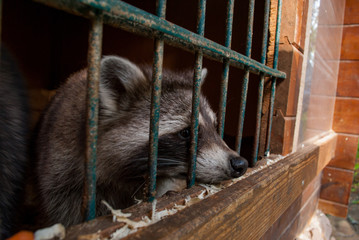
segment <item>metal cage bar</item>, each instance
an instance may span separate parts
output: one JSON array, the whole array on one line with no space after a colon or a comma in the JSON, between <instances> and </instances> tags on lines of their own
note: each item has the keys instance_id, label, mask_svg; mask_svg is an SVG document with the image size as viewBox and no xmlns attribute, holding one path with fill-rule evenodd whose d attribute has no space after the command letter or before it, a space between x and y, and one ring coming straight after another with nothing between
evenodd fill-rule
<instances>
[{"instance_id":1,"label":"metal cage bar","mask_svg":"<svg viewBox=\"0 0 359 240\"><path fill-rule=\"evenodd\" d=\"M219 110L219 115L218 132L222 139L224 134L225 118L226 110L227 92L228 88L229 68L229 63L228 59L224 59L223 64L223 68L221 86L221 92ZM231 48L232 34L233 18L234 4L234 0L228 0L227 5L227 9L226 28L225 47L230 48Z\"/></svg>"},{"instance_id":2,"label":"metal cage bar","mask_svg":"<svg viewBox=\"0 0 359 240\"><path fill-rule=\"evenodd\" d=\"M155 41L155 45L153 67L152 83L151 106L150 133L149 142L150 149L149 152L149 184L148 195L149 201L153 201L155 197L156 193L156 183L157 169L158 147L159 126L160 110L161 89L162 81L163 53L164 55L164 40L158 37ZM165 18L166 8L166 0L157 0L157 15L161 18Z\"/></svg>"},{"instance_id":3,"label":"metal cage bar","mask_svg":"<svg viewBox=\"0 0 359 240\"><path fill-rule=\"evenodd\" d=\"M83 200L83 207L85 215L85 219L88 220L94 219L96 215L96 161L98 129L99 94L100 65L101 61L102 44L103 24L102 15L99 15L91 20L91 26L89 34L88 64L87 105L87 113L88 121L86 131L87 131L86 152L86 173Z\"/></svg>"},{"instance_id":4,"label":"metal cage bar","mask_svg":"<svg viewBox=\"0 0 359 240\"><path fill-rule=\"evenodd\" d=\"M261 72L260 76L260 80L258 90L258 100L257 104L256 123L256 128L255 133L253 150L252 157L250 165L254 166L256 164L258 156L259 141L260 135L261 120L262 114L263 99L264 81L264 76ZM265 64L266 60L267 47L268 43L268 38L269 18L270 0L266 0L265 2L264 11L264 19L263 32L262 45L261 60L260 58L261 63Z\"/></svg>"},{"instance_id":5,"label":"metal cage bar","mask_svg":"<svg viewBox=\"0 0 359 240\"><path fill-rule=\"evenodd\" d=\"M276 86L276 82L277 78L273 76L271 87L270 110L269 108L269 121L267 131L267 140L266 147L265 156L268 156L270 153L270 146L271 134L273 118L274 104ZM275 44L274 53L273 68L277 70L278 62L278 54L279 48L280 30L281 20L282 4L282 0L278 0L277 11L276 29Z\"/></svg>"},{"instance_id":6,"label":"metal cage bar","mask_svg":"<svg viewBox=\"0 0 359 240\"><path fill-rule=\"evenodd\" d=\"M198 135L199 120L200 102L200 93L202 70L203 54L201 49L196 54L195 66L194 67L194 73L192 99L192 104L191 127L191 138L190 157L190 161L188 177L188 184L187 182L188 187L192 187L195 182L195 176L197 155ZM197 29L197 32L200 36L204 36L206 4L206 0L199 0L198 3Z\"/></svg>"},{"instance_id":7,"label":"metal cage bar","mask_svg":"<svg viewBox=\"0 0 359 240\"><path fill-rule=\"evenodd\" d=\"M4 1L0 0L0 58L1 60L1 55L2 39L2 25L3 9L3 2Z\"/></svg>"},{"instance_id":8,"label":"metal cage bar","mask_svg":"<svg viewBox=\"0 0 359 240\"><path fill-rule=\"evenodd\" d=\"M245 72L242 85L240 107L238 125L238 131L236 141L236 151L240 154L242 138L242 134L244 121L246 104L249 76L249 69L245 67ZM247 35L246 46L246 50L245 55L250 58L251 54L252 43L253 27L254 14L255 0L250 0L248 12L249 12L248 16Z\"/></svg>"}]
</instances>

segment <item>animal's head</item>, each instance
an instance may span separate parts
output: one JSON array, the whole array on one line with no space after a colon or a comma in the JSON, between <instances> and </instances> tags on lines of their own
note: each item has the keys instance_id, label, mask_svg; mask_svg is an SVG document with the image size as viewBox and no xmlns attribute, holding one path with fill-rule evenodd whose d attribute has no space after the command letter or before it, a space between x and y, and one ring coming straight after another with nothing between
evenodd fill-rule
<instances>
[{"instance_id":1,"label":"animal's head","mask_svg":"<svg viewBox=\"0 0 359 240\"><path fill-rule=\"evenodd\" d=\"M108 164L111 164L110 170L114 168L120 168L121 177L125 176L129 179L140 177L146 174L149 144L149 127L152 71L150 67L140 67L125 59L113 56L108 56L101 61L100 104L99 147L99 167L109 168ZM190 133L192 101L193 71L175 73L163 70L159 131L158 156L158 176L180 178L185 178L188 171L188 161L191 138ZM207 183L214 183L243 175L247 168L248 162L228 147L216 132L217 119L205 98L201 95L200 103L198 146L196 177L197 181ZM202 72L202 79L206 77L207 71L205 68ZM106 170L107 174L116 174Z\"/></svg>"}]
</instances>

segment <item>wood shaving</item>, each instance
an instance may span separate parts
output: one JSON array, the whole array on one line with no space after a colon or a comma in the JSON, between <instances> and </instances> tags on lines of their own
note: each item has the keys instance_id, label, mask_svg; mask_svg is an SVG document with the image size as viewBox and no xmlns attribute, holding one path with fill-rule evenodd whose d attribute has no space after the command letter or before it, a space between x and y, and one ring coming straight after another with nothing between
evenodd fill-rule
<instances>
[{"instance_id":1,"label":"wood shaving","mask_svg":"<svg viewBox=\"0 0 359 240\"><path fill-rule=\"evenodd\" d=\"M65 227L61 224L56 224L52 226L47 228L37 230L34 234L34 239L37 240L45 240L56 239L60 239L60 240L65 238L66 230L65 232Z\"/></svg>"}]
</instances>

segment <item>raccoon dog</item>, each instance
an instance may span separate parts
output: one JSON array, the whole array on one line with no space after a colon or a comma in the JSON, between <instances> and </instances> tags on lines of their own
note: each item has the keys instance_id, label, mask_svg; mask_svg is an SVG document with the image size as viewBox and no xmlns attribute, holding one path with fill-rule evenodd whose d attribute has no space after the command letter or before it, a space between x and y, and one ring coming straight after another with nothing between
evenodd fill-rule
<instances>
[{"instance_id":1,"label":"raccoon dog","mask_svg":"<svg viewBox=\"0 0 359 240\"><path fill-rule=\"evenodd\" d=\"M24 185L24 180L25 170L27 166L27 144L28 122L28 109L24 84L19 72L7 51L2 48L1 54L0 71L0 239L6 239L15 231L14 227L16 223L17 214L19 207Z\"/></svg>"},{"instance_id":2,"label":"raccoon dog","mask_svg":"<svg viewBox=\"0 0 359 240\"><path fill-rule=\"evenodd\" d=\"M97 215L107 214L107 210L99 202L104 199L115 208L124 208L133 204L133 196L143 188L147 172L151 87L151 67L138 67L126 59L113 56L106 56L101 63L100 92L97 156ZM81 209L84 175L84 164L86 113L86 92L87 78L85 69L71 76L58 91L44 115L40 127L37 144L38 162L37 171L42 203L49 223L61 222L67 226L81 222ZM158 196L169 190L175 190L184 183L188 169L187 162L190 144L190 129L193 71L175 73L165 70L163 74L159 132L158 165ZM241 176L247 169L247 161L229 148L216 132L216 117L205 98L201 96L198 151L196 178L198 182L213 183ZM206 76L206 69L201 74Z\"/></svg>"}]
</instances>

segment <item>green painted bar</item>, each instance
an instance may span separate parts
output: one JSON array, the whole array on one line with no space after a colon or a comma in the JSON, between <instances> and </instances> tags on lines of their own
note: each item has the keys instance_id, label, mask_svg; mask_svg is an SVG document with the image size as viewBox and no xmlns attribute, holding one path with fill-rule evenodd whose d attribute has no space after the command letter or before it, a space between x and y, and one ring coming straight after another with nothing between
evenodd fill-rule
<instances>
[{"instance_id":1,"label":"green painted bar","mask_svg":"<svg viewBox=\"0 0 359 240\"><path fill-rule=\"evenodd\" d=\"M191 128L191 137L190 158L190 162L188 174L188 181L187 186L192 187L195 182L195 176L197 155L198 139L199 116L200 96L201 75L202 69L202 64L203 56L201 52L196 53L196 58L194 70L195 70L194 74L193 87L192 105Z\"/></svg>"},{"instance_id":2,"label":"green painted bar","mask_svg":"<svg viewBox=\"0 0 359 240\"><path fill-rule=\"evenodd\" d=\"M245 112L247 96L248 89L249 75L249 68L245 68L245 72L242 85L241 99L240 104L239 116L238 125L238 131L236 141L236 150L240 155L241 146L243 131L244 120L245 116ZM253 30L254 10L255 4L255 0L250 0L249 4L248 15L247 35L246 46L246 53L245 51L246 56L250 58L251 56L252 40ZM253 167L249 161L249 166Z\"/></svg>"},{"instance_id":3,"label":"green painted bar","mask_svg":"<svg viewBox=\"0 0 359 240\"><path fill-rule=\"evenodd\" d=\"M149 163L149 181L148 198L151 202L155 199L156 191L157 166L158 150L159 125L160 111L161 88L162 84L162 71L163 65L164 43L163 39L155 39L155 47L153 65L152 85L151 104L150 134L149 139L149 144L150 148L148 165ZM166 0L157 0L157 13L160 18L165 18L166 10Z\"/></svg>"},{"instance_id":4,"label":"green painted bar","mask_svg":"<svg viewBox=\"0 0 359 240\"><path fill-rule=\"evenodd\" d=\"M262 73L260 76L260 80L258 90L258 100L257 105L256 122L256 126L252 156L251 164L249 165L255 165L257 161L258 157L259 140L260 136L261 119L262 115L263 98L264 80L264 76ZM270 0L266 0L265 2L264 11L264 20L263 33L262 44L261 63L265 64L266 60L267 47L268 41L269 16Z\"/></svg>"},{"instance_id":5,"label":"green painted bar","mask_svg":"<svg viewBox=\"0 0 359 240\"><path fill-rule=\"evenodd\" d=\"M96 157L97 149L98 127L99 94L100 64L101 60L103 27L102 16L98 16L91 20L91 26L89 36L88 63L88 68L87 105L88 103L87 112L88 122L86 128L86 134L87 138L86 145L86 160L85 164L86 168L86 174L83 201L83 206L86 214L85 218L87 221L95 218L96 214Z\"/></svg>"},{"instance_id":6,"label":"green painted bar","mask_svg":"<svg viewBox=\"0 0 359 240\"><path fill-rule=\"evenodd\" d=\"M267 142L266 147L265 156L269 156L270 154L270 149L271 131L273 119L274 105L275 94L276 86L276 78L274 78L272 79L271 88L271 96L270 100L269 117L269 121L267 131Z\"/></svg>"},{"instance_id":7,"label":"green painted bar","mask_svg":"<svg viewBox=\"0 0 359 240\"><path fill-rule=\"evenodd\" d=\"M2 12L3 6L3 2L4 1L0 0L0 58L1 60L1 55L2 39L2 24L3 10Z\"/></svg>"},{"instance_id":8,"label":"green painted bar","mask_svg":"<svg viewBox=\"0 0 359 240\"><path fill-rule=\"evenodd\" d=\"M203 54L201 50L196 53L195 57L194 76L193 80L192 103L191 128L191 137L190 158L190 162L188 172L188 176L187 187L191 187L195 184L196 168L197 153L198 139L199 115L200 107L200 93L202 70ZM197 33L202 36L204 35L205 23L206 0L199 0L198 3L197 29Z\"/></svg>"},{"instance_id":9,"label":"green painted bar","mask_svg":"<svg viewBox=\"0 0 359 240\"><path fill-rule=\"evenodd\" d=\"M247 97L248 89L249 76L249 72L250 71L246 70L243 79L243 81L241 89L240 110L239 111L238 130L235 144L237 153L240 154L241 148L242 137L243 133L243 129L245 114L246 101Z\"/></svg>"},{"instance_id":10,"label":"green painted bar","mask_svg":"<svg viewBox=\"0 0 359 240\"><path fill-rule=\"evenodd\" d=\"M221 45L167 21L121 1L109 0L80 0L76 2L69 0L35 0L35 1L79 15L86 17L92 16L94 11L101 11L104 15L104 22L108 24L122 29L153 38L162 37L164 41L170 45L177 46L189 51L197 51L201 48L204 56L214 60L222 62L227 58L231 67L232 66L244 69L246 67L252 72L256 74L263 72L265 75L274 76L278 78L285 78L285 73L273 69L252 59Z\"/></svg>"},{"instance_id":11,"label":"green painted bar","mask_svg":"<svg viewBox=\"0 0 359 240\"><path fill-rule=\"evenodd\" d=\"M271 92L270 106L269 117L269 121L267 131L267 141L265 154L267 157L270 153L270 146L271 134L273 118L274 106L275 95L276 85L276 77L273 77L272 81ZM279 46L280 32L281 18L282 4L282 0L278 0L277 11L276 35L275 39L274 60L273 64L273 68L276 69L278 65L278 56Z\"/></svg>"},{"instance_id":12,"label":"green painted bar","mask_svg":"<svg viewBox=\"0 0 359 240\"><path fill-rule=\"evenodd\" d=\"M221 92L219 110L219 115L218 132L223 140L225 121L226 108L227 96L228 85L229 71L229 63L227 59L226 58L223 62L223 68L221 86ZM233 17L234 5L234 0L228 0L227 5L226 31L225 46L225 47L230 48L231 48L232 35Z\"/></svg>"},{"instance_id":13,"label":"green painted bar","mask_svg":"<svg viewBox=\"0 0 359 240\"><path fill-rule=\"evenodd\" d=\"M261 120L262 114L263 99L264 83L264 76L265 75L261 74L258 89L258 98L257 103L256 122L256 126L254 140L254 144L252 154L252 158L249 162L249 166L255 166L257 162L258 158L259 141L260 135Z\"/></svg>"}]
</instances>

